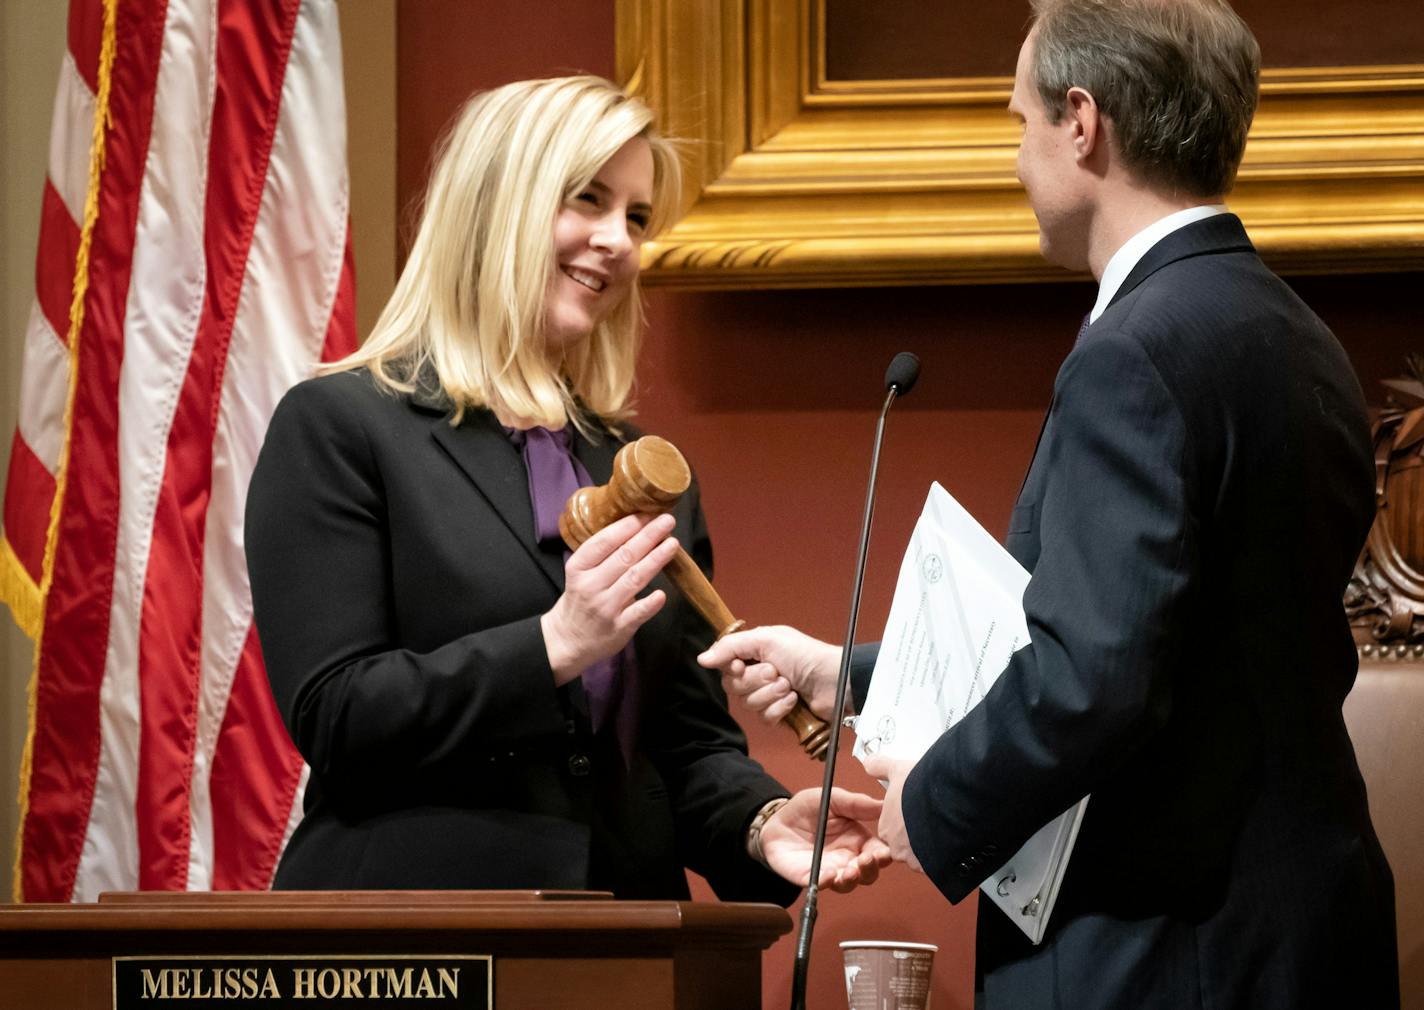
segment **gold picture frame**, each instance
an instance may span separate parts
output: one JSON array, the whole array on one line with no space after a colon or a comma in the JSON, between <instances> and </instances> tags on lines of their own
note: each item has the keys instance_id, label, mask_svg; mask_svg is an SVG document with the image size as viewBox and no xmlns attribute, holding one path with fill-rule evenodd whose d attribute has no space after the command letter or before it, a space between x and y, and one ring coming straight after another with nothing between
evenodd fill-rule
<instances>
[{"instance_id":1,"label":"gold picture frame","mask_svg":"<svg viewBox=\"0 0 1424 1010\"><path fill-rule=\"evenodd\" d=\"M686 175L679 223L643 248L645 284L706 289L1041 281L1071 276L1040 258L1034 220L1013 172L1019 129L1005 110L1012 79L1001 77L832 82L824 76L824 0L617 0L617 73L622 82L650 102L664 131L683 140ZM1262 99L1231 203L1267 260L1281 272L1352 272L1424 268L1424 64L1405 65L1270 69L1262 72Z\"/></svg>"}]
</instances>

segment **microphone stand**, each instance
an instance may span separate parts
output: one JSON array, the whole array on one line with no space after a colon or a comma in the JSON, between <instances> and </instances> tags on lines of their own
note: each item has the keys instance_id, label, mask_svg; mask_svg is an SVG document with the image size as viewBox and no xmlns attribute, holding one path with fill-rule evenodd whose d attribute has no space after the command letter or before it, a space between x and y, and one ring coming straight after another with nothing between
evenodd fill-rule
<instances>
[{"instance_id":1,"label":"microphone stand","mask_svg":"<svg viewBox=\"0 0 1424 1010\"><path fill-rule=\"evenodd\" d=\"M881 442L888 412L899 391L899 386L891 382L877 424L860 538L850 613L840 664L830 729L816 833L814 840L810 876L801 918L792 981L792 1010L805 1010L807 976L812 932L817 915L819 875L828 822L830 801L855 634L868 547Z\"/></svg>"}]
</instances>

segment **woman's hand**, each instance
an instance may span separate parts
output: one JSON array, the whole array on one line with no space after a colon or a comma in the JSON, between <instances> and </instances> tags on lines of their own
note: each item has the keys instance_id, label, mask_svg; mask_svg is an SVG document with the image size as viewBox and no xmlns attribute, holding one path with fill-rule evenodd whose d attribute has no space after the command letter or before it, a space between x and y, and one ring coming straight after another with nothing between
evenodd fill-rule
<instances>
[{"instance_id":1,"label":"woman's hand","mask_svg":"<svg viewBox=\"0 0 1424 1010\"><path fill-rule=\"evenodd\" d=\"M882 811L882 801L836 787L832 789L825 844L822 855L818 885L842 892L875 882L881 869L891 863L891 849L876 835L874 826ZM761 830L762 851L769 867L790 882L803 886L808 885L821 796L819 787L800 791L775 812Z\"/></svg>"},{"instance_id":2,"label":"woman's hand","mask_svg":"<svg viewBox=\"0 0 1424 1010\"><path fill-rule=\"evenodd\" d=\"M663 607L667 595L659 589L640 599L636 597L677 552L678 542L670 536L675 524L671 514L652 517L626 516L594 534L570 556L565 566L565 589L551 610L541 616L541 627L556 685L567 684L595 662L618 653L640 627Z\"/></svg>"}]
</instances>

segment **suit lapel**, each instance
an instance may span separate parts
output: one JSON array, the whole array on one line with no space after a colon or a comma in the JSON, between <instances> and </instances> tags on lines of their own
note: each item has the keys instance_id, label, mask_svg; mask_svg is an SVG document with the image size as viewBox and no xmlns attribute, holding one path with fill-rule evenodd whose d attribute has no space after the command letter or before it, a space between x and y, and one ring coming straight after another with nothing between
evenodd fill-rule
<instances>
[{"instance_id":1,"label":"suit lapel","mask_svg":"<svg viewBox=\"0 0 1424 1010\"><path fill-rule=\"evenodd\" d=\"M1105 313L1128 293L1167 264L1194 256L1228 252L1254 252L1254 248L1238 217L1228 213L1214 216L1181 228L1169 234L1150 249L1135 265L1107 306ZM1055 392L1044 418L1030 463L1020 487L1018 497L1022 496L1032 472L1056 403L1056 382ZM1090 329L1080 329L1079 340Z\"/></svg>"},{"instance_id":2,"label":"suit lapel","mask_svg":"<svg viewBox=\"0 0 1424 1010\"><path fill-rule=\"evenodd\" d=\"M1238 216L1226 212L1187 225L1168 234L1142 256L1112 298L1105 312L1153 274L1170 263L1195 256L1228 252L1255 252Z\"/></svg>"},{"instance_id":3,"label":"suit lapel","mask_svg":"<svg viewBox=\"0 0 1424 1010\"><path fill-rule=\"evenodd\" d=\"M597 429L597 441L592 441L584 436L575 429L572 443L574 456L581 462L595 486L607 484L611 478L614 456L624 443L616 436L604 429Z\"/></svg>"},{"instance_id":4,"label":"suit lapel","mask_svg":"<svg viewBox=\"0 0 1424 1010\"><path fill-rule=\"evenodd\" d=\"M484 410L471 410L458 427L450 427L445 412L432 425L432 436L476 487L522 547L555 588L562 591L564 580L562 555L540 549L537 543L527 475L521 456L508 439L491 412ZM437 405L427 397L422 399L419 389L412 399L418 407L428 410Z\"/></svg>"},{"instance_id":5,"label":"suit lapel","mask_svg":"<svg viewBox=\"0 0 1424 1010\"><path fill-rule=\"evenodd\" d=\"M1036 460L1044 438L1056 401L1056 390L1051 399L1042 421L1030 462L1021 481L1021 485L1015 499L1015 507L1021 498L1026 487L1033 470L1033 465Z\"/></svg>"},{"instance_id":6,"label":"suit lapel","mask_svg":"<svg viewBox=\"0 0 1424 1010\"><path fill-rule=\"evenodd\" d=\"M1238 217L1230 213L1217 215L1181 228L1167 235L1155 245L1139 260L1112 298L1105 312L1159 269L1173 262L1193 256L1224 252L1255 251ZM1057 389L1044 418L1030 463L1019 489L1019 497L1026 486L1051 418ZM1080 341L1088 329L1086 325L1079 332Z\"/></svg>"},{"instance_id":7,"label":"suit lapel","mask_svg":"<svg viewBox=\"0 0 1424 1010\"><path fill-rule=\"evenodd\" d=\"M468 410L460 425L452 428L448 422L452 407L428 367L417 376L416 387L410 396L412 407L433 418L432 436L482 494L524 550L560 593L564 585L564 558L558 553L541 549L537 543L527 472L520 453L515 448L490 410ZM573 450L595 485L604 485L611 479L614 456L624 441L601 427L595 443L574 430Z\"/></svg>"}]
</instances>

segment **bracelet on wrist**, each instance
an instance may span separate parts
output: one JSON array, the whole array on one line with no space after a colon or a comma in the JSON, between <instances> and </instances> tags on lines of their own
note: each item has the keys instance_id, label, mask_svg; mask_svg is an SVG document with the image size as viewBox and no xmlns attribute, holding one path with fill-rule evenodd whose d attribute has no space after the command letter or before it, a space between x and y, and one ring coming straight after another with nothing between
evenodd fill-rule
<instances>
[{"instance_id":1,"label":"bracelet on wrist","mask_svg":"<svg viewBox=\"0 0 1424 1010\"><path fill-rule=\"evenodd\" d=\"M780 797L772 800L763 805L753 819L747 830L746 845L748 853L751 857L764 866L768 866L762 846L761 835L766 824L776 812L789 802L789 797Z\"/></svg>"}]
</instances>

